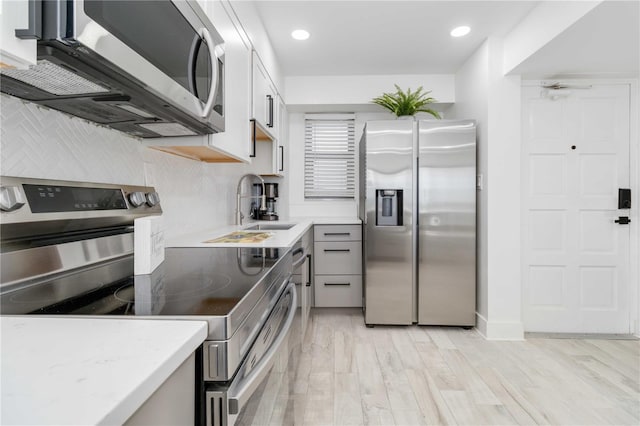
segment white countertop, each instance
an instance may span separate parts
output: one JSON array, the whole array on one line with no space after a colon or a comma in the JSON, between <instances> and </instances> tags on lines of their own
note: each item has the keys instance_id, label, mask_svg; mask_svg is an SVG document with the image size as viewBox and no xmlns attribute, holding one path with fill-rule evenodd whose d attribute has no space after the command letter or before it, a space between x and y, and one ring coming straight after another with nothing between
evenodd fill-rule
<instances>
[{"instance_id":1,"label":"white countertop","mask_svg":"<svg viewBox=\"0 0 640 426\"><path fill-rule=\"evenodd\" d=\"M193 233L187 234L171 239L166 242L166 247L246 247L265 248L292 247L304 234L312 225L327 224L360 224L361 222L358 218L350 217L299 217L297 218L291 218L274 221L261 221L247 222L241 226L233 225L208 229ZM258 232L267 232L271 234L270 237L258 243L207 243L206 241L220 237L235 231L243 230L255 224L273 224L277 225L290 224L296 225L287 230L277 230L255 231Z\"/></svg>"},{"instance_id":2,"label":"white countertop","mask_svg":"<svg viewBox=\"0 0 640 426\"><path fill-rule=\"evenodd\" d=\"M303 220L310 220L315 225L327 225L338 224L353 225L362 223L360 219L356 217L300 217L288 219L292 222L295 222Z\"/></svg>"},{"instance_id":3,"label":"white countertop","mask_svg":"<svg viewBox=\"0 0 640 426\"><path fill-rule=\"evenodd\" d=\"M194 321L20 317L0 317L1 341L1 424L12 425L22 424L55 425L123 424L194 351L205 340L207 333L207 322Z\"/></svg>"}]
</instances>

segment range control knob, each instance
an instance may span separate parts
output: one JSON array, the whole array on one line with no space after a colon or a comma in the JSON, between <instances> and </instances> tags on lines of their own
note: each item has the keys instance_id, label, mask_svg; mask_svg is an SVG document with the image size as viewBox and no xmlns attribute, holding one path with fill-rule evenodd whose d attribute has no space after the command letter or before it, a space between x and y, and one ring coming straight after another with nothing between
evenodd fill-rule
<instances>
[{"instance_id":1,"label":"range control knob","mask_svg":"<svg viewBox=\"0 0 640 426\"><path fill-rule=\"evenodd\" d=\"M159 195L157 192L153 191L146 194L146 204L151 207L152 207L160 203L160 200Z\"/></svg>"},{"instance_id":2,"label":"range control knob","mask_svg":"<svg viewBox=\"0 0 640 426\"><path fill-rule=\"evenodd\" d=\"M4 186L0 188L0 210L8 212L16 210L20 208L25 204L25 200L23 196L18 187L14 186Z\"/></svg>"},{"instance_id":3,"label":"range control knob","mask_svg":"<svg viewBox=\"0 0 640 426\"><path fill-rule=\"evenodd\" d=\"M146 197L144 192L133 192L127 195L130 203L133 207L138 207L145 203L146 201Z\"/></svg>"}]
</instances>

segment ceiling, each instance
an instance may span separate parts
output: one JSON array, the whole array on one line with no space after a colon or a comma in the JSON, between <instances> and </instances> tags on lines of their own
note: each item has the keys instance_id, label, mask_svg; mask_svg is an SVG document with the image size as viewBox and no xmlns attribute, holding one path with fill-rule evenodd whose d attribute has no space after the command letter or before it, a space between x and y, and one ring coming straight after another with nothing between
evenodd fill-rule
<instances>
[{"instance_id":1,"label":"ceiling","mask_svg":"<svg viewBox=\"0 0 640 426\"><path fill-rule=\"evenodd\" d=\"M284 76L301 75L418 74L454 73L490 34L504 35L527 14L537 2L524 1L322 1L276 1L262 0L254 2L276 53ZM471 33L462 38L453 38L448 34L455 26L466 25L471 26ZM291 39L290 33L296 28L303 28L311 33L311 38L302 42Z\"/></svg>"},{"instance_id":2,"label":"ceiling","mask_svg":"<svg viewBox=\"0 0 640 426\"><path fill-rule=\"evenodd\" d=\"M535 1L436 1L418 0L410 1L386 0L334 1L293 0L283 1L258 0L254 2L263 22L285 76L320 75L399 74L418 74L455 73L465 61L489 35L504 36L526 16L539 2ZM545 77L568 74L638 74L640 13L638 1L607 1L598 6L520 65L514 72L531 77ZM449 35L450 29L460 25L471 26L471 33L465 37L453 38ZM307 41L294 41L289 34L296 28L304 28L312 34Z\"/></svg>"},{"instance_id":3,"label":"ceiling","mask_svg":"<svg viewBox=\"0 0 640 426\"><path fill-rule=\"evenodd\" d=\"M514 73L533 78L550 78L561 76L637 77L640 72L640 1L604 1L548 44L543 47L514 69Z\"/></svg>"}]
</instances>

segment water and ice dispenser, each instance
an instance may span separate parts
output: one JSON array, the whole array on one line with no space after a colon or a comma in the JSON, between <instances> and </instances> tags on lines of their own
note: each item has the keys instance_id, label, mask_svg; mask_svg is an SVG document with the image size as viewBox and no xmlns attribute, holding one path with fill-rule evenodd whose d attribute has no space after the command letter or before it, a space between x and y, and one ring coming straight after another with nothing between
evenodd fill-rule
<instances>
[{"instance_id":1,"label":"water and ice dispenser","mask_svg":"<svg viewBox=\"0 0 640 426\"><path fill-rule=\"evenodd\" d=\"M403 226L403 190L381 189L376 189L376 226Z\"/></svg>"}]
</instances>

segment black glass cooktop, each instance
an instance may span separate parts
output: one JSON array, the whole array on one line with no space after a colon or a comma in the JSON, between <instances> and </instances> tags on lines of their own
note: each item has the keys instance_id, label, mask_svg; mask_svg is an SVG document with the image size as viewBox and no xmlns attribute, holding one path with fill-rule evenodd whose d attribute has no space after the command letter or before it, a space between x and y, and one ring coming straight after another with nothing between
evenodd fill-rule
<instances>
[{"instance_id":1,"label":"black glass cooktop","mask_svg":"<svg viewBox=\"0 0 640 426\"><path fill-rule=\"evenodd\" d=\"M2 314L61 314L84 315L165 315L181 316L196 315L226 315L259 283L266 288L288 270L286 263L287 249L224 248L167 248L164 262L150 275L133 275L133 257L129 257L94 268L26 287L2 294Z\"/></svg>"}]
</instances>

